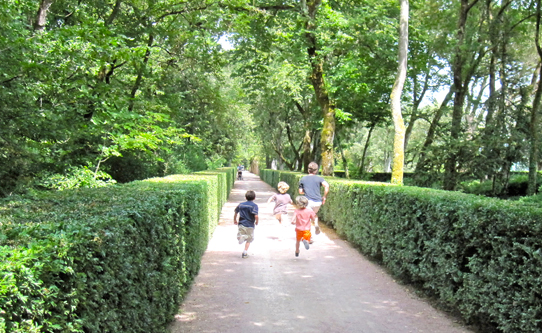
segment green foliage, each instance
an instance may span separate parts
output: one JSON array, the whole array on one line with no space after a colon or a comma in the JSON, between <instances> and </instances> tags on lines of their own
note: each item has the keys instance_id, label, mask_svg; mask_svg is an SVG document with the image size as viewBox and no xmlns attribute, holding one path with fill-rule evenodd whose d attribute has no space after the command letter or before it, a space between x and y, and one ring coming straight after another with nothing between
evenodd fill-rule
<instances>
[{"instance_id":1,"label":"green foliage","mask_svg":"<svg viewBox=\"0 0 542 333\"><path fill-rule=\"evenodd\" d=\"M330 224L338 233L360 249L363 253L380 260L393 274L418 285L429 294L437 297L445 305L460 312L465 320L504 332L540 332L542 328L541 294L542 258L540 251L542 247L542 207L460 193L404 186L326 178L330 185L330 195L319 213L322 221ZM279 180L294 181L303 175L270 170L261 170L262 178L274 187Z\"/></svg>"},{"instance_id":2,"label":"green foliage","mask_svg":"<svg viewBox=\"0 0 542 333\"><path fill-rule=\"evenodd\" d=\"M540 207L542 207L542 186L541 184L537 192L538 192L536 195L528 196L523 197L518 200L526 204L534 205ZM540 176L536 178L538 179L536 180L540 181Z\"/></svg>"},{"instance_id":3,"label":"green foliage","mask_svg":"<svg viewBox=\"0 0 542 333\"><path fill-rule=\"evenodd\" d=\"M519 201L525 204L536 205L534 206L542 207L542 192L541 190L542 188L539 188L538 192L540 192L538 194L530 196L526 196L519 199Z\"/></svg>"},{"instance_id":4,"label":"green foliage","mask_svg":"<svg viewBox=\"0 0 542 333\"><path fill-rule=\"evenodd\" d=\"M218 221L218 212L233 185L235 168L225 168L218 171L195 175L178 175L95 189L80 189L37 194L32 197L17 197L3 203L0 209L0 269L2 273L0 287L0 328L5 332L164 332L200 266L200 259L207 245L208 239Z\"/></svg>"},{"instance_id":5,"label":"green foliage","mask_svg":"<svg viewBox=\"0 0 542 333\"><path fill-rule=\"evenodd\" d=\"M47 189L56 190L62 190L78 188L92 188L103 187L117 183L111 176L103 171L99 170L96 172L86 167L69 167L67 174L53 174L44 172L43 175L35 180L36 185Z\"/></svg>"},{"instance_id":6,"label":"green foliage","mask_svg":"<svg viewBox=\"0 0 542 333\"><path fill-rule=\"evenodd\" d=\"M70 0L54 1L46 15L46 25L42 31L34 31L33 25L40 2L7 0L0 4L0 50L2 57L0 64L0 126L2 130L0 141L0 197L22 192L36 174L65 174L70 167L79 168L88 164L98 165L120 183L173 173L206 170L209 161L230 160L235 156L239 138L235 134L242 125L234 121L240 110L231 106L238 97L229 93L221 70L227 59L215 39L221 29L219 22L225 18L224 11L215 2L203 1L178 2L167 0L149 2L81 1Z\"/></svg>"},{"instance_id":7,"label":"green foliage","mask_svg":"<svg viewBox=\"0 0 542 333\"><path fill-rule=\"evenodd\" d=\"M482 182L475 180L461 183L459 190L460 190L466 193L481 195L492 197L497 196L504 193L508 196L525 196L527 192L528 182L528 174L513 174L508 181L508 185L505 192L501 185L490 180ZM542 173L539 173L537 179L539 186L542 186Z\"/></svg>"}]
</instances>

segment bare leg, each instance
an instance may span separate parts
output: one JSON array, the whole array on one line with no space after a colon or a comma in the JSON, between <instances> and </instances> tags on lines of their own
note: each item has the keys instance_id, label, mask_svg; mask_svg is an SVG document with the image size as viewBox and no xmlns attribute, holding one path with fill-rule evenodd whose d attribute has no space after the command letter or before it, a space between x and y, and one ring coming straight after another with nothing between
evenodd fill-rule
<instances>
[{"instance_id":1,"label":"bare leg","mask_svg":"<svg viewBox=\"0 0 542 333\"><path fill-rule=\"evenodd\" d=\"M244 249L245 252L249 250L248 249L251 243L250 242L246 242L245 245L245 251Z\"/></svg>"},{"instance_id":2,"label":"bare leg","mask_svg":"<svg viewBox=\"0 0 542 333\"><path fill-rule=\"evenodd\" d=\"M299 253L300 251L300 240L296 240L296 253Z\"/></svg>"},{"instance_id":3,"label":"bare leg","mask_svg":"<svg viewBox=\"0 0 542 333\"><path fill-rule=\"evenodd\" d=\"M282 219L281 221L282 217L282 214L279 214L275 215L279 223L282 223Z\"/></svg>"},{"instance_id":4,"label":"bare leg","mask_svg":"<svg viewBox=\"0 0 542 333\"><path fill-rule=\"evenodd\" d=\"M317 207L311 207L312 209L315 213L316 214L317 214L320 208L320 206L315 206ZM314 225L317 226L318 226L318 215L315 216Z\"/></svg>"}]
</instances>

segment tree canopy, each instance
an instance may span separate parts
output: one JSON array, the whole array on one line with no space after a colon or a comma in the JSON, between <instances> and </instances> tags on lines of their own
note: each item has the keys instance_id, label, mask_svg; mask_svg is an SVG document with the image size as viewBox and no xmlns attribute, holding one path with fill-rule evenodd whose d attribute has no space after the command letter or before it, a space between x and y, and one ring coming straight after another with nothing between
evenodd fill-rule
<instances>
[{"instance_id":1,"label":"tree canopy","mask_svg":"<svg viewBox=\"0 0 542 333\"><path fill-rule=\"evenodd\" d=\"M7 0L0 3L0 156L0 189L3 196L36 188L50 187L51 179L63 175L90 174L95 181L111 179L121 182L168 174L190 172L235 163L249 164L257 160L263 166L305 171L310 160L320 163L326 176L345 168L353 178L368 172L390 172L393 159L392 89L398 69L400 1L350 0L184 0L133 0L89 1L57 0L23 1ZM542 163L538 148L540 144L541 49L540 44L540 0L484 0L437 1L415 0L410 2L407 73L399 110L405 122L404 149L405 171L415 172L415 184L426 186L437 184L453 191L467 178L491 182L495 193L506 193L512 170L530 170L530 193L536 192L536 174Z\"/></svg>"}]
</instances>

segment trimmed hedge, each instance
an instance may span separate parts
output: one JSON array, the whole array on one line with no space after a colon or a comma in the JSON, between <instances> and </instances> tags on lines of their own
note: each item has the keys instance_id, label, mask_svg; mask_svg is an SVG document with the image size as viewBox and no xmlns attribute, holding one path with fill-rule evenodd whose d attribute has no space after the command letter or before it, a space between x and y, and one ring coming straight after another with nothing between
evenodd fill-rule
<instances>
[{"instance_id":1,"label":"trimmed hedge","mask_svg":"<svg viewBox=\"0 0 542 333\"><path fill-rule=\"evenodd\" d=\"M216 171L184 176L179 175L134 182L124 185L95 189L82 189L40 194L35 197L4 201L0 209L0 332L165 332L200 266L200 260L218 220L218 213L226 199L235 177L235 168L227 168Z\"/></svg>"},{"instance_id":2,"label":"trimmed hedge","mask_svg":"<svg viewBox=\"0 0 542 333\"><path fill-rule=\"evenodd\" d=\"M420 286L431 295L435 296L451 309L459 311L466 321L504 332L542 332L542 208L519 203L454 192L387 184L340 180L326 177L331 186L327 202L319 212L321 219L330 225L342 236L359 248L363 253L380 260L395 275ZM289 181L291 188L297 188L295 181L304 175L262 169L263 180L273 180L272 187L279 180Z\"/></svg>"}]
</instances>

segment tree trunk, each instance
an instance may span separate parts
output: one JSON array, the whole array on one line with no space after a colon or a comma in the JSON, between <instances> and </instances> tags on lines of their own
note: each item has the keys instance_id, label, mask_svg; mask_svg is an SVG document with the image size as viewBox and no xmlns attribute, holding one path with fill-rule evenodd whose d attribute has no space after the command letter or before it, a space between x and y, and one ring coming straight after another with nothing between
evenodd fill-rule
<instances>
[{"instance_id":1,"label":"tree trunk","mask_svg":"<svg viewBox=\"0 0 542 333\"><path fill-rule=\"evenodd\" d=\"M440 106L436 112L431 123L424 143L420 152L420 156L417 163L415 171L417 173L421 173L426 171L426 161L425 154L426 150L430 147L434 140L437 127L443 114L445 109L447 108L447 104L451 101L452 96L454 92L454 88L452 84L445 98Z\"/></svg>"},{"instance_id":2,"label":"tree trunk","mask_svg":"<svg viewBox=\"0 0 542 333\"><path fill-rule=\"evenodd\" d=\"M348 162L345 156L344 151L341 145L340 136L337 132L337 137L336 135L338 147L340 151L343 164L343 168L345 171L345 178L350 178L349 175Z\"/></svg>"},{"instance_id":3,"label":"tree trunk","mask_svg":"<svg viewBox=\"0 0 542 333\"><path fill-rule=\"evenodd\" d=\"M300 103L294 100L294 103L302 116L304 121L303 126L305 134L304 133L302 148L303 152L302 154L303 172L308 174L308 165L311 161L311 129L310 118L307 110L302 107Z\"/></svg>"},{"instance_id":4,"label":"tree trunk","mask_svg":"<svg viewBox=\"0 0 542 333\"><path fill-rule=\"evenodd\" d=\"M297 165L301 165L302 158L299 153L300 148L302 147L303 143L300 144L302 145L298 148L296 148L293 139L291 128L289 124L287 122L286 127L288 140L295 157L294 168L292 170L297 170L296 167Z\"/></svg>"},{"instance_id":5,"label":"tree trunk","mask_svg":"<svg viewBox=\"0 0 542 333\"><path fill-rule=\"evenodd\" d=\"M377 124L373 123L370 128L368 134L365 144L362 157L361 165L359 171L360 179L365 172L365 163L366 155L369 145L372 133Z\"/></svg>"},{"instance_id":6,"label":"tree trunk","mask_svg":"<svg viewBox=\"0 0 542 333\"><path fill-rule=\"evenodd\" d=\"M493 23L491 11L491 4L492 0L486 0L486 6L487 14L492 22L491 26L494 28L489 29L490 42L492 46L490 58L489 71L489 96L487 102L486 126L485 127L484 133L486 137L490 136L492 129L491 130L493 115L495 110L496 86L496 55L498 43L497 28Z\"/></svg>"},{"instance_id":7,"label":"tree trunk","mask_svg":"<svg viewBox=\"0 0 542 333\"><path fill-rule=\"evenodd\" d=\"M152 44L153 44L154 38L152 32L149 36L149 38L146 51L144 57L143 63L141 66L138 71L138 75L135 82L130 94L130 100L128 109L130 112L133 111L135 99L137 92L139 89L143 80L143 75L146 69L147 64L150 57Z\"/></svg>"},{"instance_id":8,"label":"tree trunk","mask_svg":"<svg viewBox=\"0 0 542 333\"><path fill-rule=\"evenodd\" d=\"M308 173L308 166L311 161L311 131L309 125L310 124L305 124L305 134L303 140L303 154L302 158L303 160L303 171L304 173Z\"/></svg>"},{"instance_id":9,"label":"tree trunk","mask_svg":"<svg viewBox=\"0 0 542 333\"><path fill-rule=\"evenodd\" d=\"M542 69L539 74L538 84L533 103L531 112L531 116L529 128L530 140L529 167L529 175L527 195L534 195L536 191L538 164L538 145L539 137L538 114L540 107L540 102L542 94ZM540 58L542 61L542 49L540 45L539 39L541 19L541 0L537 0L537 17L535 41L536 47Z\"/></svg>"},{"instance_id":10,"label":"tree trunk","mask_svg":"<svg viewBox=\"0 0 542 333\"><path fill-rule=\"evenodd\" d=\"M508 90L507 88L508 80L506 68L507 62L507 50L508 36L504 35L502 38L501 55L500 82L501 80L501 96L499 106L499 112L496 118L496 128L505 128L507 107L506 100L506 96L508 96ZM511 151L511 147L514 143L509 143L504 152L504 157L499 156L499 150L494 154L504 162L501 170L496 172L496 181L492 190L494 196L502 195L507 191L510 165L507 164L509 154Z\"/></svg>"},{"instance_id":11,"label":"tree trunk","mask_svg":"<svg viewBox=\"0 0 542 333\"><path fill-rule=\"evenodd\" d=\"M530 137L529 170L529 177L527 195L534 195L537 190L537 186L538 158L539 152L538 148L539 138L539 124L538 115L540 107L540 103L542 94L542 70L541 72L532 107L531 114L529 129Z\"/></svg>"},{"instance_id":12,"label":"tree trunk","mask_svg":"<svg viewBox=\"0 0 542 333\"><path fill-rule=\"evenodd\" d=\"M528 127L527 120L525 117L526 110L531 98L532 92L536 83L536 79L538 76L538 72L536 69L533 74L533 78L535 81L529 86L520 88L521 101L519 106L517 107L515 115L515 123L512 134L512 138L517 137L519 133L525 132ZM514 162L518 160L525 144L523 140L512 140L506 149L505 157L502 167L501 166L502 174L503 194L507 194L508 192L510 175L511 168Z\"/></svg>"},{"instance_id":13,"label":"tree trunk","mask_svg":"<svg viewBox=\"0 0 542 333\"><path fill-rule=\"evenodd\" d=\"M110 15L105 22L106 27L107 26L111 24L120 12L120 8L122 1L120 0L116 0L115 6L114 7Z\"/></svg>"},{"instance_id":14,"label":"tree trunk","mask_svg":"<svg viewBox=\"0 0 542 333\"><path fill-rule=\"evenodd\" d=\"M320 165L321 160L320 149L320 145L316 144L313 144L312 147L311 156L311 160L316 162L316 163ZM310 133L312 133L311 137L313 138L313 142L318 142L320 139L321 132L318 131L318 130L314 130Z\"/></svg>"},{"instance_id":15,"label":"tree trunk","mask_svg":"<svg viewBox=\"0 0 542 333\"><path fill-rule=\"evenodd\" d=\"M476 116L477 111L481 103L482 99L484 95L485 89L487 86L487 77L484 76L481 84L479 87L479 91L476 97L474 97L475 87L476 86L474 83L471 92L471 96L473 96L473 100L468 109L469 116L470 120L468 125L469 127L468 132L474 137L476 130L481 122L482 121L481 116Z\"/></svg>"},{"instance_id":16,"label":"tree trunk","mask_svg":"<svg viewBox=\"0 0 542 333\"><path fill-rule=\"evenodd\" d=\"M47 16L50 8L54 0L42 0L39 7L35 22L34 23L34 31L40 32L44 30L47 22Z\"/></svg>"},{"instance_id":17,"label":"tree trunk","mask_svg":"<svg viewBox=\"0 0 542 333\"><path fill-rule=\"evenodd\" d=\"M409 120L408 125L405 132L404 149L405 153L406 153L408 145L409 140L414 127L415 122L419 119L418 110L419 106L425 95L428 89L429 83L429 77L430 65L428 68L425 74L424 85L421 91L419 97L417 91L417 78L418 77L414 76L413 81L414 81L413 94L413 99L412 114Z\"/></svg>"},{"instance_id":18,"label":"tree trunk","mask_svg":"<svg viewBox=\"0 0 542 333\"><path fill-rule=\"evenodd\" d=\"M401 107L401 97L407 70L408 42L408 24L409 4L409 0L400 0L400 25L399 30L398 73L390 95L391 103L391 109L394 126L394 142L393 163L391 179L391 184L403 185L404 153L405 128L402 116Z\"/></svg>"},{"instance_id":19,"label":"tree trunk","mask_svg":"<svg viewBox=\"0 0 542 333\"><path fill-rule=\"evenodd\" d=\"M308 45L307 49L312 73L310 79L315 92L316 99L321 107L323 119L323 126L320 139L321 157L322 174L326 176L333 176L334 157L333 146L335 131L335 105L331 102L324 78L324 60L318 55L317 48L317 38L315 33L316 25L316 13L323 0L312 0L307 2L307 12L309 18L305 27L307 31L305 35Z\"/></svg>"},{"instance_id":20,"label":"tree trunk","mask_svg":"<svg viewBox=\"0 0 542 333\"><path fill-rule=\"evenodd\" d=\"M443 188L446 190L454 190L457 184L457 164L460 151L456 146L460 137L462 131L461 126L461 122L463 114L463 108L468 87L468 83L463 78L463 71L465 64L465 53L464 48L465 30L468 14L473 5L479 1L475 0L469 5L469 0L461 0L461 4L457 30L457 43L455 57L452 65L453 77L453 81L455 88L454 103L451 126L451 136L452 146L450 150L450 155L445 165L445 171Z\"/></svg>"}]
</instances>

